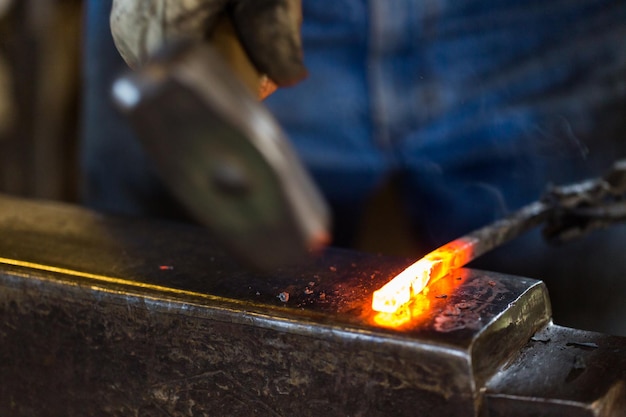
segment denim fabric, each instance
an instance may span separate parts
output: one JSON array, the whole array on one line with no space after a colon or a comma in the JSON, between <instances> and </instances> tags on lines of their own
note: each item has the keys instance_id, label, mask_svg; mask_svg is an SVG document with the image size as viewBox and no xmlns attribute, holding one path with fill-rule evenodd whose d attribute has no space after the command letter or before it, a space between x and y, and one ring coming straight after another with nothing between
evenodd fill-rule
<instances>
[{"instance_id":1,"label":"denim fabric","mask_svg":"<svg viewBox=\"0 0 626 417\"><path fill-rule=\"evenodd\" d=\"M331 2L303 0L304 51L310 77L297 87L276 92L267 102L289 134L299 152L331 201L343 205L360 205L384 178L398 175L405 188L405 198L421 236L436 245L493 220L538 197L548 183L564 183L600 172L625 153L623 120L626 97L626 2L603 0L506 0L423 1L405 0L346 0Z\"/></svg>"},{"instance_id":2,"label":"denim fabric","mask_svg":"<svg viewBox=\"0 0 626 417\"><path fill-rule=\"evenodd\" d=\"M161 183L127 122L112 105L110 88L115 77L128 69L114 46L110 30L108 17L111 7L112 0L89 0L85 11L84 72L83 118L81 156L82 178L82 200L87 206L101 211L121 214L176 218L186 218L186 214Z\"/></svg>"}]
</instances>

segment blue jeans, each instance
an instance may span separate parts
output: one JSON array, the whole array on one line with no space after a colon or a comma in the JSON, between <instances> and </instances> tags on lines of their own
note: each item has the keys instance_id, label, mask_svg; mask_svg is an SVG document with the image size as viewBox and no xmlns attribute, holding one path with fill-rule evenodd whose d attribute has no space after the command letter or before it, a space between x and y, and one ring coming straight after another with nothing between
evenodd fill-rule
<instances>
[{"instance_id":1,"label":"blue jeans","mask_svg":"<svg viewBox=\"0 0 626 417\"><path fill-rule=\"evenodd\" d=\"M436 246L494 220L539 197L548 183L565 183L600 174L616 159L626 156L626 3L622 0L461 0L457 1L427 0L303 0L303 39L309 78L295 87L279 91L266 101L296 146L301 157L332 206L342 241L348 243L365 202L379 185L393 177L400 183L414 229L427 248ZM112 77L124 66L112 45L108 28L109 0L89 0L87 13L85 131L83 154L86 204L101 210L163 216L181 216L181 211L152 174L151 166L124 123L105 100ZM551 293L559 322L625 334L626 260L616 252L626 246L626 230L618 227L563 249L547 248L536 232L482 260L485 267L547 280ZM589 292L591 276L601 281L598 293ZM599 248L620 258L608 264ZM592 310L597 320L585 324Z\"/></svg>"}]
</instances>

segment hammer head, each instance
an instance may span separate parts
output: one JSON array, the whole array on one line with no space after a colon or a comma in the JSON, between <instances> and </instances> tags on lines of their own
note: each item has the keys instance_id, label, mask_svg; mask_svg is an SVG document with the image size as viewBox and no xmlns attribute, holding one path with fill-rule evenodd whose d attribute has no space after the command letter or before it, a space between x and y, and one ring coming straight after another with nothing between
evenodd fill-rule
<instances>
[{"instance_id":1,"label":"hammer head","mask_svg":"<svg viewBox=\"0 0 626 417\"><path fill-rule=\"evenodd\" d=\"M145 148L152 157L165 184L199 222L205 225L229 248L252 266L267 269L303 260L313 250L323 247L328 240L329 215L325 203L273 117L237 78L209 45L178 45L137 71L121 77L113 85L113 96L120 109L128 116Z\"/></svg>"}]
</instances>

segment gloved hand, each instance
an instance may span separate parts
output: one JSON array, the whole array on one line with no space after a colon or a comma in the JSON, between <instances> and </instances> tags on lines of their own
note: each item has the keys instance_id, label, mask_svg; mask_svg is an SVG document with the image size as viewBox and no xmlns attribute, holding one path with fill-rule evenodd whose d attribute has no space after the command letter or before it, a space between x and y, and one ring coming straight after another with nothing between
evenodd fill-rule
<instances>
[{"instance_id":1,"label":"gloved hand","mask_svg":"<svg viewBox=\"0 0 626 417\"><path fill-rule=\"evenodd\" d=\"M219 19L226 13L230 18L240 41L252 62L258 71L266 75L279 86L291 85L302 79L307 74L303 63L300 34L301 14L301 0L114 0L111 15L111 29L115 43L121 55L132 68L144 62L162 46L180 39L205 40L211 37L211 33Z\"/></svg>"}]
</instances>

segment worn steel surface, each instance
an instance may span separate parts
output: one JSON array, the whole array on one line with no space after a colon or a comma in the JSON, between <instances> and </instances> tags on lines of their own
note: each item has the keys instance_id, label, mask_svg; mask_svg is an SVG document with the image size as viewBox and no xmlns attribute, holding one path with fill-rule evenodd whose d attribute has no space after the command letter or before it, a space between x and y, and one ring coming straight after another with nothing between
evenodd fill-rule
<instances>
[{"instance_id":1,"label":"worn steel surface","mask_svg":"<svg viewBox=\"0 0 626 417\"><path fill-rule=\"evenodd\" d=\"M624 338L604 335L552 325L534 335L530 342L522 349L515 361L493 377L487 385L486 408L489 416L505 416L509 417L524 416L566 416L570 417L613 416L617 417L626 415L626 343Z\"/></svg>"},{"instance_id":2,"label":"worn steel surface","mask_svg":"<svg viewBox=\"0 0 626 417\"><path fill-rule=\"evenodd\" d=\"M506 364L514 360L533 334L548 324L551 308L542 282L467 269L440 280L392 326L370 309L371 292L406 266L410 261L331 249L312 263L264 274L246 271L212 245L204 230L189 226L133 219L104 217L78 208L0 197L0 398L0 415L157 415L292 416L475 415L498 410L495 384L493 402L483 401L484 385ZM618 339L618 358L624 358L624 339Z\"/></svg>"}]
</instances>

